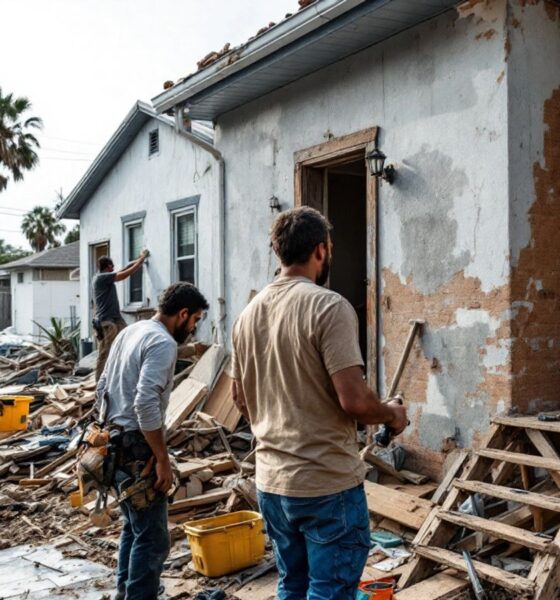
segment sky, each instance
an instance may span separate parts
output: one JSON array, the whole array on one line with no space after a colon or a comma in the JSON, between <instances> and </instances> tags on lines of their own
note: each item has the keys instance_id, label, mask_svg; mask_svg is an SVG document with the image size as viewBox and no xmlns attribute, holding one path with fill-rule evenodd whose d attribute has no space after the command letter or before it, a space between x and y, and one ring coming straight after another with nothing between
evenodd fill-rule
<instances>
[{"instance_id":1,"label":"sky","mask_svg":"<svg viewBox=\"0 0 560 600\"><path fill-rule=\"evenodd\" d=\"M211 51L221 49L227 41L233 46L242 43L271 21L279 22L287 12L297 12L297 0L141 0L0 0L0 14L3 25L0 37L0 85L2 92L27 97L33 105L30 113L43 119L44 127L37 135L41 144L39 167L26 174L23 183L10 181L6 190L0 192L0 238L7 243L29 249L28 243L20 231L20 223L24 212L38 205L54 207L58 192L68 195L137 100L149 101L161 91L165 80L177 80L196 70L196 62ZM76 221L65 221L69 229Z\"/></svg>"}]
</instances>

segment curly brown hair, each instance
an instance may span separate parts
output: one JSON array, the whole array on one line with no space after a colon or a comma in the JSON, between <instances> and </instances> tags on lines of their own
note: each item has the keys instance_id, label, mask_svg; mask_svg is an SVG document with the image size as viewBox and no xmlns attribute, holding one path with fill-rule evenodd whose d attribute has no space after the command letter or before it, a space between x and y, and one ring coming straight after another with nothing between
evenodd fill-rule
<instances>
[{"instance_id":1,"label":"curly brown hair","mask_svg":"<svg viewBox=\"0 0 560 600\"><path fill-rule=\"evenodd\" d=\"M309 259L315 247L321 243L327 244L332 226L326 217L316 210L307 206L291 209L280 214L275 220L270 230L271 244L274 251L284 266L290 266L294 264L305 264Z\"/></svg>"}]
</instances>

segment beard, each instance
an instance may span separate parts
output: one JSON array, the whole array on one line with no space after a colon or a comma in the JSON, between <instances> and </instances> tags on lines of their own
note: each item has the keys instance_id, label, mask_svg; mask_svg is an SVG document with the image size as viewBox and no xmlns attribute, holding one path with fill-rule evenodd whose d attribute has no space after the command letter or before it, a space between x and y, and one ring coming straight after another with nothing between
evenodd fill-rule
<instances>
[{"instance_id":1,"label":"beard","mask_svg":"<svg viewBox=\"0 0 560 600\"><path fill-rule=\"evenodd\" d=\"M327 254L323 263L321 271L316 279L316 284L320 286L324 286L328 280L330 272L331 260L331 254Z\"/></svg>"},{"instance_id":2,"label":"beard","mask_svg":"<svg viewBox=\"0 0 560 600\"><path fill-rule=\"evenodd\" d=\"M185 322L184 324L175 328L173 332L173 337L179 346L186 342L190 335L195 332L196 328L193 331L189 331L188 326L188 322Z\"/></svg>"}]
</instances>

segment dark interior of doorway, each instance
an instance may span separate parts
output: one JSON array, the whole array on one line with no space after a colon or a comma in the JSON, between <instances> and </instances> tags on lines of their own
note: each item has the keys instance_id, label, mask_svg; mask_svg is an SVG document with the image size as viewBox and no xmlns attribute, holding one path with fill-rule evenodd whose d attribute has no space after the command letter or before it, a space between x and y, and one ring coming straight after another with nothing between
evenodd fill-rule
<instances>
[{"instance_id":1,"label":"dark interior of doorway","mask_svg":"<svg viewBox=\"0 0 560 600\"><path fill-rule=\"evenodd\" d=\"M325 213L333 226L332 237L334 248L329 287L349 300L358 315L360 343L363 359L367 365L367 220L366 193L366 167L363 158L357 161L326 168L326 196L324 206Z\"/></svg>"}]
</instances>

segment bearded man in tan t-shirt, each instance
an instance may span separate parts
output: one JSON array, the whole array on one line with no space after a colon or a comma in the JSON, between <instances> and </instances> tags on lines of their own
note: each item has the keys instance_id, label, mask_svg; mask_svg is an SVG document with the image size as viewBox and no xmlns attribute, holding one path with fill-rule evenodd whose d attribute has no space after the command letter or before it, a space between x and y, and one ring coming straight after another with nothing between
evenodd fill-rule
<instances>
[{"instance_id":1,"label":"bearded man in tan t-shirt","mask_svg":"<svg viewBox=\"0 0 560 600\"><path fill-rule=\"evenodd\" d=\"M280 276L255 297L234 324L232 368L234 401L250 422L257 442L256 463L256 481L260 507L274 549L279 575L278 600L354 600L358 583L370 549L369 520L363 484L365 469L358 452L356 424L388 424L398 435L407 426L406 410L396 402L382 404L376 394L364 383L356 313L348 301L338 294L322 287L328 279L332 250L329 222L315 209L304 207L286 211L277 218L271 229L272 247L282 263Z\"/></svg>"}]
</instances>

